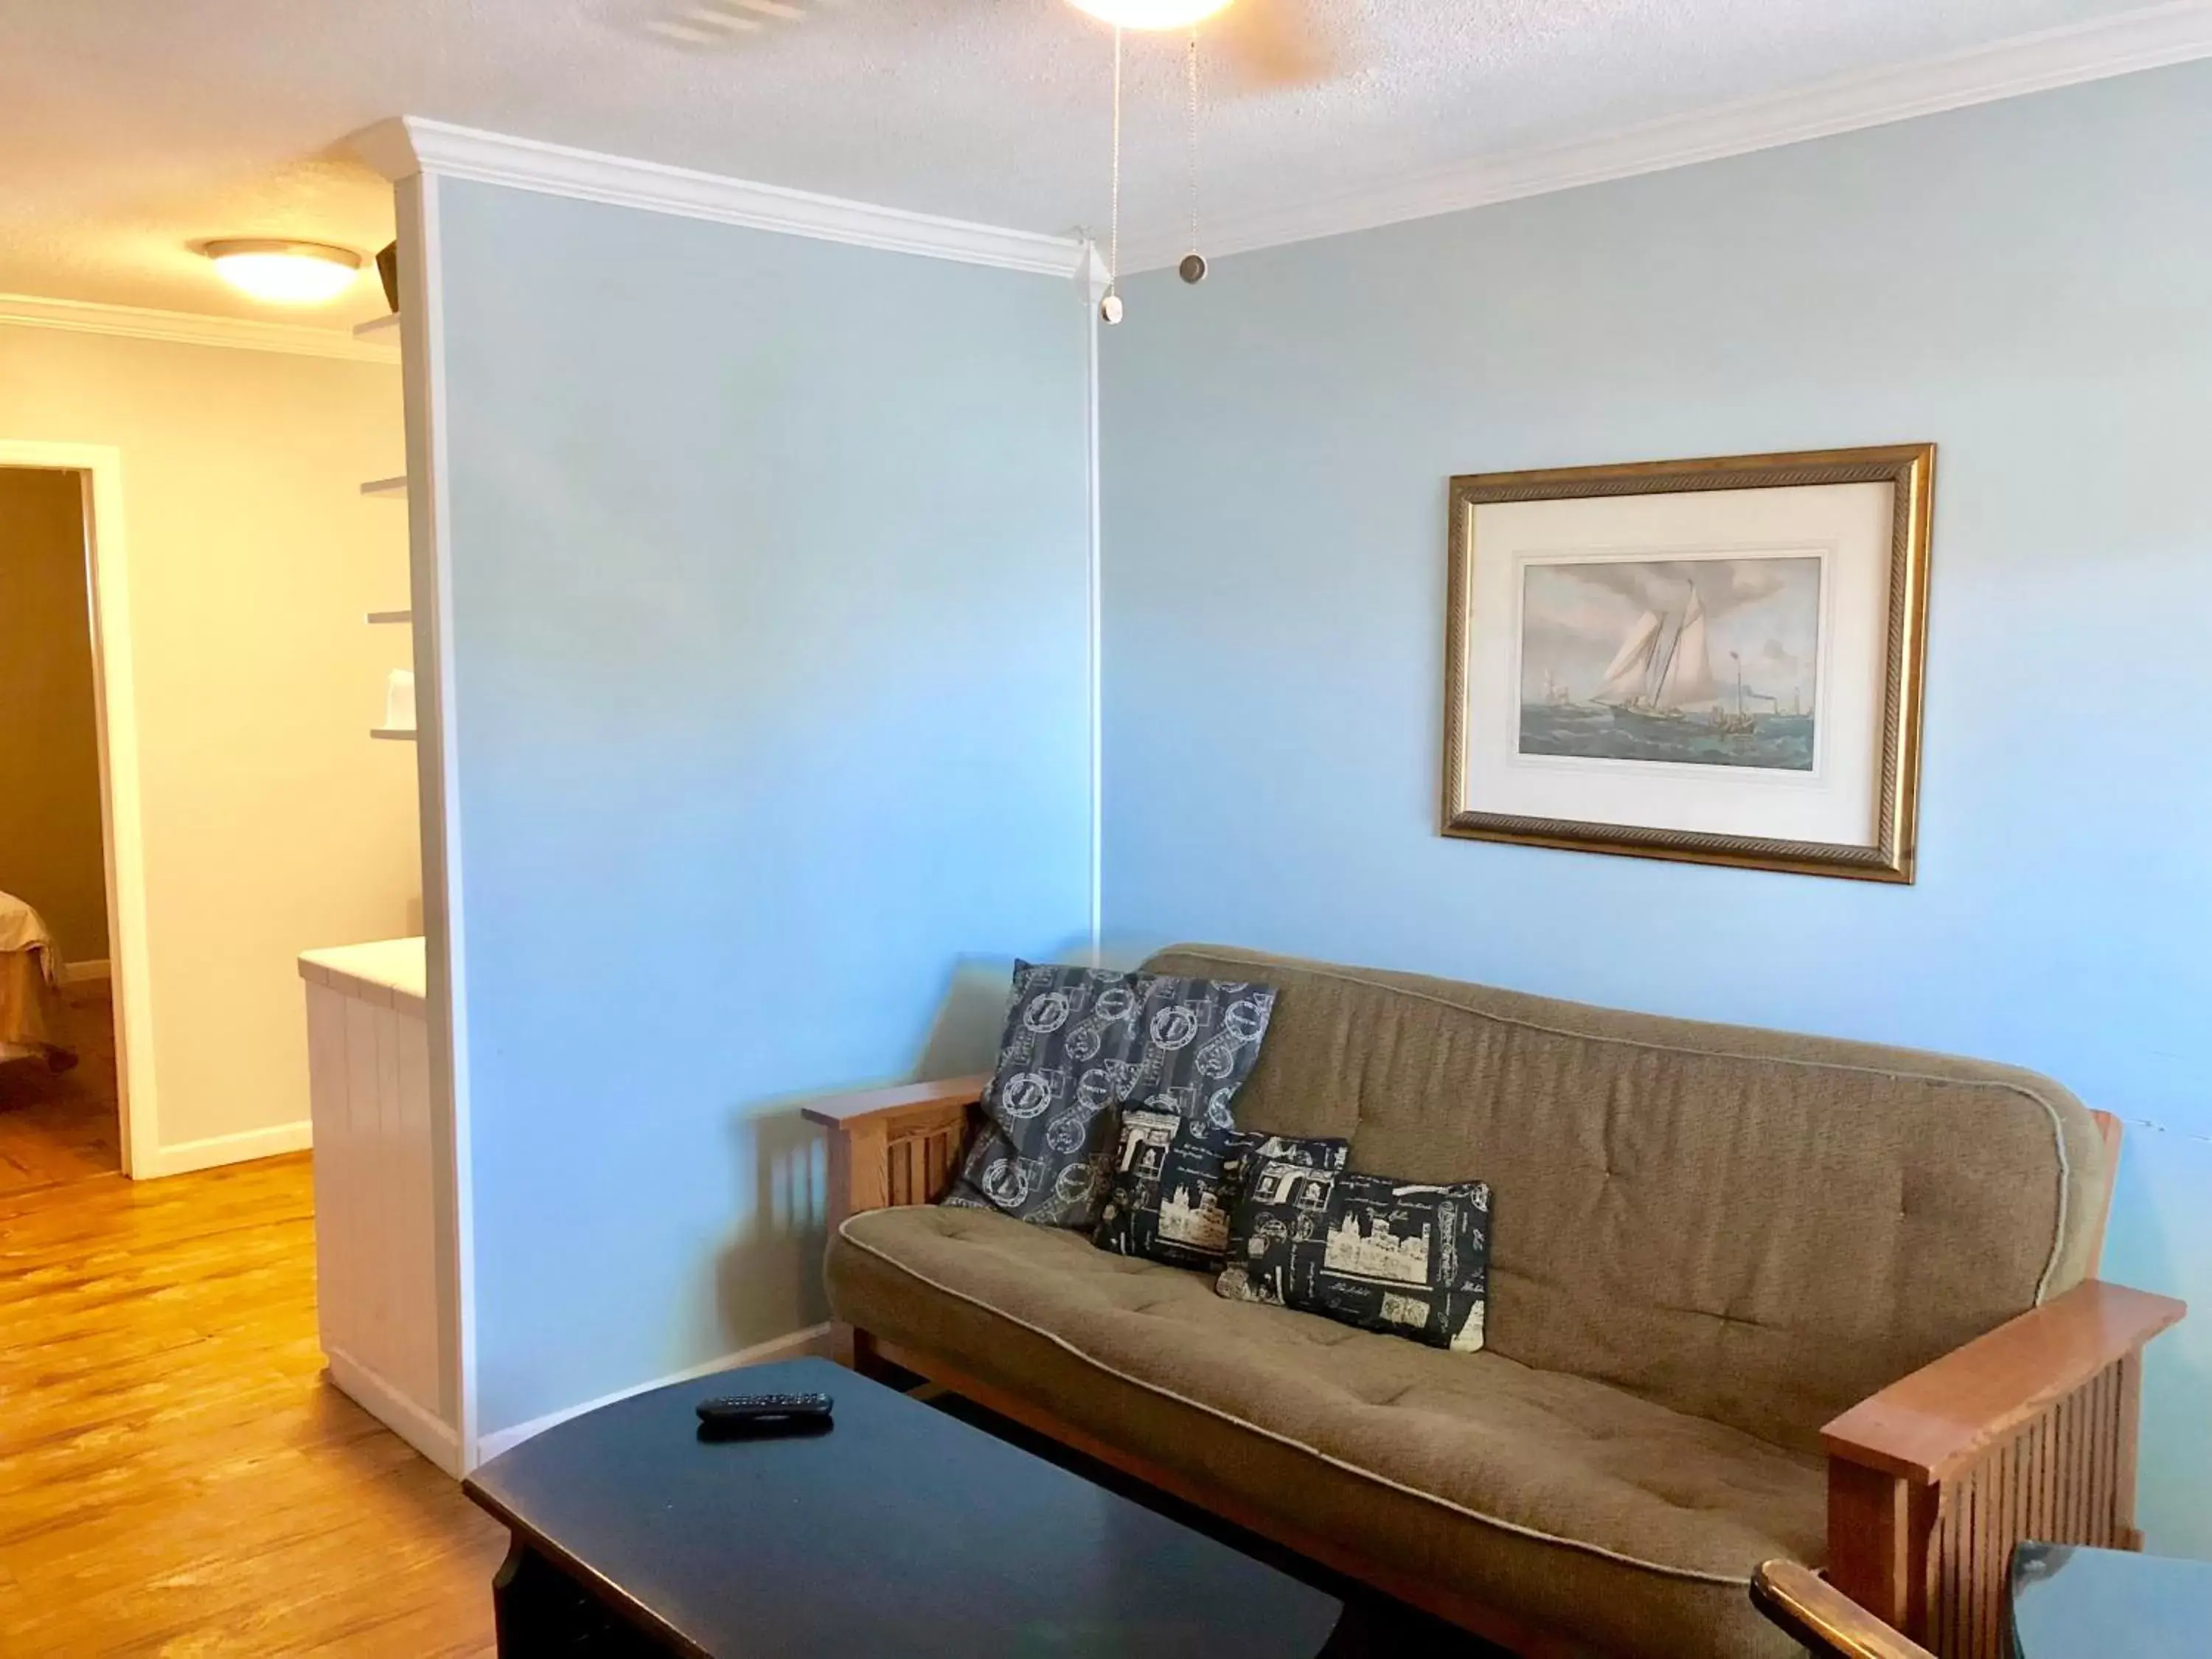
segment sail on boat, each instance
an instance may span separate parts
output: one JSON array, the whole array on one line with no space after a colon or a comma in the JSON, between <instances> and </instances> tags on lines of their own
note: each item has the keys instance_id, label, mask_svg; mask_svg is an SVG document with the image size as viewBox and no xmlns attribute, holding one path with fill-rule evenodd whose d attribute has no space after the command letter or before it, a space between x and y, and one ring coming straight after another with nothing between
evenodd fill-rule
<instances>
[{"instance_id":1,"label":"sail on boat","mask_svg":"<svg viewBox=\"0 0 2212 1659\"><path fill-rule=\"evenodd\" d=\"M1664 623L1658 613L1647 609L1634 624L1606 672L1595 700L1601 703L1617 706L1646 702L1652 662Z\"/></svg>"},{"instance_id":2,"label":"sail on boat","mask_svg":"<svg viewBox=\"0 0 2212 1659\"><path fill-rule=\"evenodd\" d=\"M1711 703L1717 693L1711 665L1706 617L1699 596L1692 584L1680 620L1669 636L1665 618L1648 609L1630 629L1607 673L1596 700L1610 708L1616 723L1632 726L1644 721L1664 722L1671 730L1693 706Z\"/></svg>"},{"instance_id":3,"label":"sail on boat","mask_svg":"<svg viewBox=\"0 0 2212 1659\"><path fill-rule=\"evenodd\" d=\"M1694 704L1711 702L1717 695L1709 652L1705 617L1700 599L1692 586L1680 629L1661 673L1653 700L1658 708L1678 711Z\"/></svg>"}]
</instances>

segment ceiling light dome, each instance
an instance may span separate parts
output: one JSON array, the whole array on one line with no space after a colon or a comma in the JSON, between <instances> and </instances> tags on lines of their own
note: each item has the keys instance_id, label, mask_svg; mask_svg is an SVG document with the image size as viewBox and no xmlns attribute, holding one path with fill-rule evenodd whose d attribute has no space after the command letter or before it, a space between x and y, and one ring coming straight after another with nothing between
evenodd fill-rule
<instances>
[{"instance_id":1,"label":"ceiling light dome","mask_svg":"<svg viewBox=\"0 0 2212 1659\"><path fill-rule=\"evenodd\" d=\"M288 240L231 239L206 242L200 249L226 281L254 298L282 304L316 304L335 298L357 280L364 264L362 256L354 251L330 245Z\"/></svg>"},{"instance_id":2,"label":"ceiling light dome","mask_svg":"<svg viewBox=\"0 0 2212 1659\"><path fill-rule=\"evenodd\" d=\"M1077 9L1114 26L1137 30L1161 30L1186 28L1225 9L1231 0L1070 0Z\"/></svg>"}]
</instances>

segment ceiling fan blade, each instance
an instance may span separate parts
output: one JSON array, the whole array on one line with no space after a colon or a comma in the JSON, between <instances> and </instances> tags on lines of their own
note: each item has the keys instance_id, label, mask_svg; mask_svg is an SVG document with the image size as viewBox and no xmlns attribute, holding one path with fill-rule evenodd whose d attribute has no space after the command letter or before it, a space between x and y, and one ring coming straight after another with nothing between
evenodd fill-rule
<instances>
[{"instance_id":1,"label":"ceiling fan blade","mask_svg":"<svg viewBox=\"0 0 2212 1659\"><path fill-rule=\"evenodd\" d=\"M1235 88L1264 91L1317 83L1334 78L1346 68L1342 43L1322 23L1313 0L1237 0L1201 27L1202 37L1224 78Z\"/></svg>"}]
</instances>

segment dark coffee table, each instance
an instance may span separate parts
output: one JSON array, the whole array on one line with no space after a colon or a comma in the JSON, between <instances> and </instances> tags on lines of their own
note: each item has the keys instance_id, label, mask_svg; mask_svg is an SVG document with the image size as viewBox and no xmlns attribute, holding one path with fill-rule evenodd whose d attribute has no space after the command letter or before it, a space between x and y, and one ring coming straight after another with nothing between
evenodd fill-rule
<instances>
[{"instance_id":1,"label":"dark coffee table","mask_svg":"<svg viewBox=\"0 0 2212 1659\"><path fill-rule=\"evenodd\" d=\"M1342 1605L1325 1593L953 1418L826 1361L809 1359L728 1372L642 1394L561 1424L480 1468L465 1485L470 1497L509 1527L514 1542L493 1588L501 1659L549 1654L678 1654L727 1659L1313 1659L1327 1645ZM812 1391L835 1396L835 1428L815 1437L714 1442L699 1438L692 1405L712 1393Z\"/></svg>"},{"instance_id":2,"label":"dark coffee table","mask_svg":"<svg viewBox=\"0 0 2212 1659\"><path fill-rule=\"evenodd\" d=\"M2199 1659L2212 1650L2212 1564L2094 1547L2027 1542L2016 1547L2010 1571L2014 1650L2020 1659Z\"/></svg>"}]
</instances>

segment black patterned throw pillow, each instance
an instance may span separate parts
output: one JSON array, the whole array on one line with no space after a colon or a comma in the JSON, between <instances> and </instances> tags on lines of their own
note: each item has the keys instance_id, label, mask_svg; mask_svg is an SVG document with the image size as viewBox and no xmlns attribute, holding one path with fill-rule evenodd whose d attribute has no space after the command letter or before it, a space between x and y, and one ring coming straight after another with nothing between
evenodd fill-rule
<instances>
[{"instance_id":1,"label":"black patterned throw pillow","mask_svg":"<svg viewBox=\"0 0 2212 1659\"><path fill-rule=\"evenodd\" d=\"M1458 1352L1474 1352L1483 1347L1491 1199L1486 1183L1425 1184L1359 1173L1336 1173L1283 1160L1254 1158L1248 1165L1242 1193L1232 1213L1229 1257L1216 1289L1229 1298L1279 1304Z\"/></svg>"},{"instance_id":2,"label":"black patterned throw pillow","mask_svg":"<svg viewBox=\"0 0 2212 1659\"><path fill-rule=\"evenodd\" d=\"M997 1066L982 1097L983 1121L944 1203L994 1209L1037 1223L1088 1230L1094 1224L1106 1183L1115 1109L1131 1100L1192 1120L1233 1127L1230 1103L1257 1058L1275 998L1269 988L1097 969L1018 963Z\"/></svg>"},{"instance_id":3,"label":"black patterned throw pillow","mask_svg":"<svg viewBox=\"0 0 2212 1659\"><path fill-rule=\"evenodd\" d=\"M1188 1119L1172 1112L1133 1104L1119 1113L1108 1188L1091 1238L1097 1248L1175 1266L1218 1271L1223 1265L1229 1241L1229 1222L1246 1161L1254 1156L1329 1160L1325 1167L1342 1169L1349 1146L1346 1140L1297 1140L1218 1127L1207 1118Z\"/></svg>"}]
</instances>

